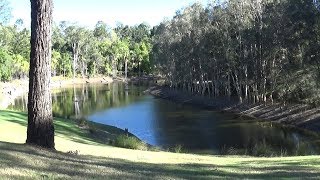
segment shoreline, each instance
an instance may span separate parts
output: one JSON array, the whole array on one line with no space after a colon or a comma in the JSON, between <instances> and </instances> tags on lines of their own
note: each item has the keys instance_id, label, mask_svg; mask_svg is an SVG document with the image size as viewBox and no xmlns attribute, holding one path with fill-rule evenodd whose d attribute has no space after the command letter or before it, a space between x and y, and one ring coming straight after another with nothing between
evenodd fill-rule
<instances>
[{"instance_id":1,"label":"shoreline","mask_svg":"<svg viewBox=\"0 0 320 180\"><path fill-rule=\"evenodd\" d=\"M258 103L254 104L250 103L240 103L236 100L232 99L228 99L227 97L211 98L206 96L202 96L194 95L177 90L170 89L169 87L159 86L153 86L146 90L145 93L148 93L156 97L172 101L178 103L183 104L187 104L199 107L204 109L215 110L224 113L232 113L236 114L240 116L245 116L281 124L299 129L320 133L320 108L310 107L312 106L301 104L295 104L283 105L279 103L270 104Z\"/></svg>"},{"instance_id":2,"label":"shoreline","mask_svg":"<svg viewBox=\"0 0 320 180\"><path fill-rule=\"evenodd\" d=\"M0 109L4 110L5 109L11 104L12 104L17 97L21 96L29 91L29 80L27 79L19 79L8 82L1 82L0 85ZM88 84L101 83L105 84L114 82L113 81L113 79L109 77L105 77L103 76L99 77L87 78L74 78L76 79L62 77L56 76L58 77L52 77L51 80L50 86L51 90L56 89L54 88L66 87L71 85Z\"/></svg>"},{"instance_id":3,"label":"shoreline","mask_svg":"<svg viewBox=\"0 0 320 180\"><path fill-rule=\"evenodd\" d=\"M28 93L29 89L29 79L21 79L19 80L14 80L10 82L0 82L0 110L5 111L11 111L7 110L8 106L14 103L14 100L19 97L24 95L24 94ZM110 77L104 76L100 77L86 78L76 78L54 77L51 78L50 89L52 91L58 88L68 87L76 85L91 84L108 84L116 81L125 82L119 78L114 79ZM140 141L141 143L145 144L146 148L151 149L156 149L156 146L151 145L143 141L135 135L130 132L120 128L113 126L98 123L94 122L87 122L94 126L97 132L97 136L106 136L106 137L110 136L108 141L115 142L116 137L115 136L117 133L117 136L124 135L128 137L133 137ZM111 130L115 134L109 133L105 134L105 129ZM85 130L90 131L91 129L86 128L78 126ZM64 119L63 117L55 117L53 118ZM110 146L116 147L116 146L109 143ZM98 139L100 138L102 137L98 137Z\"/></svg>"}]
</instances>

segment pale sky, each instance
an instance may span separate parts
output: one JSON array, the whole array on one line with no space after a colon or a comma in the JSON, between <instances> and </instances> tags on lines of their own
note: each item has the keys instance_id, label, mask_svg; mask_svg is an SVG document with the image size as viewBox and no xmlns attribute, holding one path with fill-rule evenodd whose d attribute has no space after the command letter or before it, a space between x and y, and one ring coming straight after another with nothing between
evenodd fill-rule
<instances>
[{"instance_id":1,"label":"pale sky","mask_svg":"<svg viewBox=\"0 0 320 180\"><path fill-rule=\"evenodd\" d=\"M152 26L159 24L165 17L170 18L174 16L176 11L195 2L200 2L207 5L208 0L53 0L54 4L54 10L53 17L55 22L66 21L76 22L80 25L90 27L88 28L93 28L97 21L103 21L111 26L115 26L117 21L127 25L134 25L146 22ZM30 0L9 0L12 8L13 19L12 20L13 23L19 18L23 19L25 26L29 26L30 22Z\"/></svg>"}]
</instances>

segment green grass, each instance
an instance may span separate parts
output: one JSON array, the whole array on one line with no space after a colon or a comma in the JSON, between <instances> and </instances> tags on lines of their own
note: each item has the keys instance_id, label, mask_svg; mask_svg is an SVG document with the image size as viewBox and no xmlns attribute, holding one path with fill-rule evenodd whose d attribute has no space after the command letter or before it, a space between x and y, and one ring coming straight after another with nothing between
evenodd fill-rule
<instances>
[{"instance_id":1,"label":"green grass","mask_svg":"<svg viewBox=\"0 0 320 180\"><path fill-rule=\"evenodd\" d=\"M92 128L96 126L99 127L100 136L96 136L96 134L89 133L90 129L83 129L79 128L78 124L73 120L67 120L59 118L55 118L54 121L55 128L56 138L62 138L71 141L80 143L85 144L99 145L108 143L108 139L103 139L103 135L107 138L114 138L119 135L124 133L123 131L117 128L111 126L99 125L90 121L89 126ZM20 112L4 111L0 111L0 131L2 131L1 135L7 137L7 139L1 137L1 140L6 141L11 141L11 135L14 133L18 135L17 139L24 141L26 129L24 133L20 130L26 128L27 124L27 114ZM8 125L11 127L9 131L6 131Z\"/></svg>"},{"instance_id":2,"label":"green grass","mask_svg":"<svg viewBox=\"0 0 320 180\"><path fill-rule=\"evenodd\" d=\"M92 134L85 129L79 128L75 122L55 118L56 135L55 139L57 151L48 151L23 144L26 137L26 114L7 111L0 111L0 179L214 179L218 178L229 179L266 179L270 178L275 179L301 179L312 178L316 179L320 178L320 156L290 157L262 158L257 158L242 156L208 156L178 153L162 152L155 152L118 148L106 145L100 138L100 132L117 136L117 132L122 132L119 129L100 125L94 126L98 129L96 134ZM80 155L76 155L66 152L75 152L76 150Z\"/></svg>"},{"instance_id":3,"label":"green grass","mask_svg":"<svg viewBox=\"0 0 320 180\"><path fill-rule=\"evenodd\" d=\"M148 149L147 145L139 140L138 138L131 136L123 135L119 135L115 140L114 145L117 147L127 148L129 149L146 150Z\"/></svg>"}]
</instances>

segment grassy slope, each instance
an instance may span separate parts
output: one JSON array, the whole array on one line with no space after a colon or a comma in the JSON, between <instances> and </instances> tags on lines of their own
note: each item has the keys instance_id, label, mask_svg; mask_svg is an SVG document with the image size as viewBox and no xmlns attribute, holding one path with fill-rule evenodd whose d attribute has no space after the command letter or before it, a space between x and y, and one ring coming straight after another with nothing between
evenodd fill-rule
<instances>
[{"instance_id":1,"label":"grassy slope","mask_svg":"<svg viewBox=\"0 0 320 180\"><path fill-rule=\"evenodd\" d=\"M71 121L67 122L57 119L55 120L56 134L56 149L61 152L53 152L39 149L29 146L23 144L26 137L26 114L7 111L0 111L0 179L6 178L37 179L41 178L82 179L94 178L103 179L199 179L226 178L295 178L320 178L320 156L279 158L262 158L240 157L228 157L206 156L183 154L178 154L163 152L148 152L111 147L103 144L92 139L88 133L80 129ZM81 155L74 155L62 152L72 151L79 150ZM103 131L108 131L110 127L105 127Z\"/></svg>"}]
</instances>

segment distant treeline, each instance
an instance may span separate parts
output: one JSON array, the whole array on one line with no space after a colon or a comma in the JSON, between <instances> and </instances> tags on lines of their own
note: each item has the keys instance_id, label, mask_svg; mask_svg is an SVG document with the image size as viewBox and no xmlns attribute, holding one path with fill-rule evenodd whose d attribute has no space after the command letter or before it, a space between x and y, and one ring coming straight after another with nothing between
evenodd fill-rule
<instances>
[{"instance_id":1,"label":"distant treeline","mask_svg":"<svg viewBox=\"0 0 320 180\"><path fill-rule=\"evenodd\" d=\"M113 29L103 22L98 22L93 30L78 25L74 23L66 22L61 22L54 25L52 31L52 55L51 70L53 76L63 76L68 77L77 76L86 77L100 74L113 76L120 75L124 76L127 71L132 75L138 75L142 73L150 73L152 69L150 58L150 54L152 49L151 34L151 27L145 23L135 26L127 26L120 24ZM25 27L21 18L13 26L0 24L0 77L1 81L7 81L12 79L28 77L29 70L30 48L30 30Z\"/></svg>"},{"instance_id":2,"label":"distant treeline","mask_svg":"<svg viewBox=\"0 0 320 180\"><path fill-rule=\"evenodd\" d=\"M263 102L276 100L284 102L306 103L316 105L320 105L320 17L315 3L311 0L230 0L228 1L216 1L206 6L197 3L185 8L176 14L173 19L164 21L155 29L154 36L153 52L157 70L166 78L167 85L173 88L179 88L189 92L202 95L235 97L241 102Z\"/></svg>"}]
</instances>

